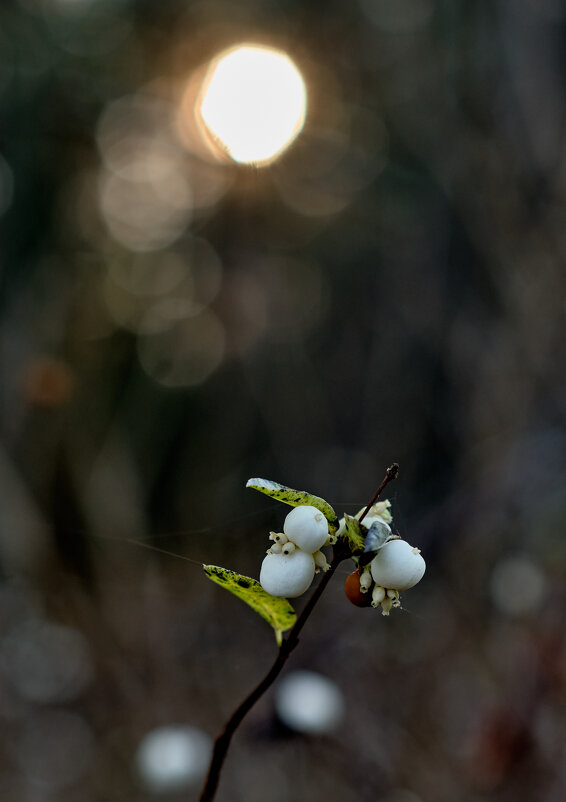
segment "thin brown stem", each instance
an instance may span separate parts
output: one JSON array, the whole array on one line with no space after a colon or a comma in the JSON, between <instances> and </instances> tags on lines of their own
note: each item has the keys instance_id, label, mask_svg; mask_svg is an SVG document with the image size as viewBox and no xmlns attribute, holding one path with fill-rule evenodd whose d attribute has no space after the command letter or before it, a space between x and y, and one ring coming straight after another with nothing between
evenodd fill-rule
<instances>
[{"instance_id":1,"label":"thin brown stem","mask_svg":"<svg viewBox=\"0 0 566 802\"><path fill-rule=\"evenodd\" d=\"M272 684L280 673L292 651L297 647L299 640L299 634L338 566L348 555L340 548L335 548L335 552L329 568L324 574L287 637L281 644L276 659L265 677L236 709L226 724L223 731L216 739L208 774L199 802L210 802L214 797L220 777L220 773L233 735L244 717Z\"/></svg>"},{"instance_id":2,"label":"thin brown stem","mask_svg":"<svg viewBox=\"0 0 566 802\"><path fill-rule=\"evenodd\" d=\"M392 481L397 478L399 467L398 463L394 463L388 467L384 478L374 495L366 507L364 511L358 520L360 522L364 519L387 485Z\"/></svg>"},{"instance_id":3,"label":"thin brown stem","mask_svg":"<svg viewBox=\"0 0 566 802\"><path fill-rule=\"evenodd\" d=\"M245 716L269 688L280 673L290 655L299 643L299 635L340 563L352 555L344 540L339 539L334 547L332 562L306 604L286 639L282 642L275 660L267 674L236 709L215 741L212 758L206 780L198 802L212 802L216 793L222 769L233 735ZM395 463L388 468L385 476L377 491L361 517L365 516L387 484L397 477L398 465Z\"/></svg>"}]
</instances>

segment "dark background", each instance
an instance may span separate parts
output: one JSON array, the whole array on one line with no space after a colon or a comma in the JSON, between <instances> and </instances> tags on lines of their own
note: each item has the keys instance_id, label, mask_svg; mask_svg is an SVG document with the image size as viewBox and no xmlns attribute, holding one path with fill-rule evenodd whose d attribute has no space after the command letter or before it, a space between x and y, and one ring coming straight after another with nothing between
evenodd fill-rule
<instances>
[{"instance_id":1,"label":"dark background","mask_svg":"<svg viewBox=\"0 0 566 802\"><path fill-rule=\"evenodd\" d=\"M348 605L337 576L305 631L288 667L318 670L338 683L346 700L343 729L321 738L292 737L275 726L269 694L237 733L218 794L218 801L359 800L392 802L561 801L565 794L566 350L565 5L557 0L359 0L355 3L60 0L11 0L0 8L0 171L2 394L0 461L0 797L7 800L79 802L154 799L135 773L135 753L142 736L158 725L191 724L214 736L230 711L265 673L276 651L266 623L203 576L200 563L216 563L257 577L269 530L281 528L285 509L243 487L250 476L266 477L322 495L341 512L354 512L371 497L389 462L400 462L400 477L390 491L395 529L424 552L428 573L389 618ZM177 134L181 100L191 76L221 50L244 40L287 49L305 76L309 98L308 122L294 146L270 167L258 168L217 163L183 146ZM192 563L148 550L139 543L185 555ZM197 799L197 788L160 798Z\"/></svg>"}]
</instances>

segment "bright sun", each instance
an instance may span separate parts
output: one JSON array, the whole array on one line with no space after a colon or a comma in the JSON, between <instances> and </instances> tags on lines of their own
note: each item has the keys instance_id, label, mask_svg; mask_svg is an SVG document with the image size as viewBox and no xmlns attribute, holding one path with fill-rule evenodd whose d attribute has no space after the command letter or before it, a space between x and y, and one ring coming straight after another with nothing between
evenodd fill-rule
<instances>
[{"instance_id":1,"label":"bright sun","mask_svg":"<svg viewBox=\"0 0 566 802\"><path fill-rule=\"evenodd\" d=\"M197 111L212 141L238 162L265 165L273 161L291 144L303 127L307 103L305 82L293 61L282 51L255 45L239 45L220 54L212 63L202 87L197 105Z\"/></svg>"}]
</instances>

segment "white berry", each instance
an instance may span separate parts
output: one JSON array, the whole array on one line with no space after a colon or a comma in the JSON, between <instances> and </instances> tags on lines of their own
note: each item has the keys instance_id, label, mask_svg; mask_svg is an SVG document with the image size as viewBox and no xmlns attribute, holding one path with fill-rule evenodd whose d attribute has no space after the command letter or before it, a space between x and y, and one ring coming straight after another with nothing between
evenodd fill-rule
<instances>
[{"instance_id":1,"label":"white berry","mask_svg":"<svg viewBox=\"0 0 566 802\"><path fill-rule=\"evenodd\" d=\"M404 590L412 587L418 583L424 574L426 565L418 549L411 546L404 540L396 539L387 542L379 551L371 563L371 574L376 584L387 589Z\"/></svg>"},{"instance_id":2,"label":"white berry","mask_svg":"<svg viewBox=\"0 0 566 802\"><path fill-rule=\"evenodd\" d=\"M269 554L263 560L260 573L260 584L266 592L274 596L292 598L302 595L310 586L313 580L315 572L315 562L312 554L304 551L297 547L290 554L281 553Z\"/></svg>"},{"instance_id":3,"label":"white berry","mask_svg":"<svg viewBox=\"0 0 566 802\"><path fill-rule=\"evenodd\" d=\"M302 550L311 554L318 551L327 541L329 534L327 518L316 507L308 505L301 505L294 508L287 516L284 522L284 532L291 541Z\"/></svg>"}]
</instances>

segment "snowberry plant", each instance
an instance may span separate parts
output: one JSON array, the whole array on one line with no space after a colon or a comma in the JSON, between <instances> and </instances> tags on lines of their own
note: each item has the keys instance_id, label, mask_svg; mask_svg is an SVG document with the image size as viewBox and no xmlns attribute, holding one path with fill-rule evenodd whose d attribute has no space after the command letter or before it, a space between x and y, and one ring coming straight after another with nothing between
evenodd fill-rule
<instances>
[{"instance_id":1,"label":"snowberry plant","mask_svg":"<svg viewBox=\"0 0 566 802\"><path fill-rule=\"evenodd\" d=\"M295 507L285 518L282 533L270 532L270 540L274 541L262 563L259 582L264 590L273 596L292 598L302 595L310 586L318 569L327 570L329 565L321 548L331 542L328 521L324 514L315 506L306 504Z\"/></svg>"},{"instance_id":2,"label":"snowberry plant","mask_svg":"<svg viewBox=\"0 0 566 802\"><path fill-rule=\"evenodd\" d=\"M216 740L206 781L199 802L209 802L214 798L223 764L233 735L245 715L276 679L289 656L297 645L299 634L335 571L344 560L351 559L356 567L345 581L345 596L356 606L381 608L382 615L389 615L391 609L400 606L400 593L418 584L425 571L425 563L419 551L391 531L390 501L377 501L387 484L397 477L398 464L389 467L383 480L371 501L354 516L346 515L339 520L330 504L320 497L259 478L250 479L246 485L292 507L283 522L283 531L269 533L270 544L260 567L259 581L218 566L203 565L206 575L244 601L268 622L273 629L279 649L276 659L266 675L234 712ZM310 588L317 573L324 574L298 617L287 599L299 597ZM323 550L332 547L330 563Z\"/></svg>"}]
</instances>

